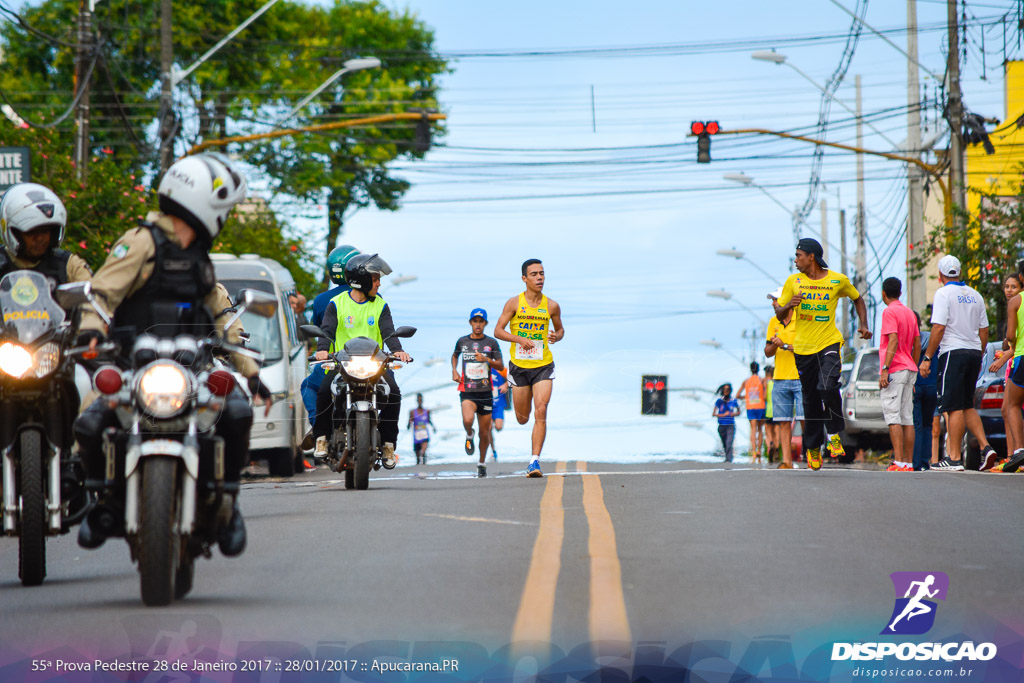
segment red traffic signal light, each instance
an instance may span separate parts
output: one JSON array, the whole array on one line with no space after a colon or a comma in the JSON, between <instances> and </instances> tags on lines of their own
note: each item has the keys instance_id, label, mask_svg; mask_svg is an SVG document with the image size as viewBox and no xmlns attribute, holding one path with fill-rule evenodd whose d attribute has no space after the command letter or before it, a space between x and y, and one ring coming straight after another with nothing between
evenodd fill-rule
<instances>
[{"instance_id":1,"label":"red traffic signal light","mask_svg":"<svg viewBox=\"0 0 1024 683\"><path fill-rule=\"evenodd\" d=\"M705 126L704 122L699 121L695 121L691 123L691 134L696 135L702 135L705 131Z\"/></svg>"},{"instance_id":2,"label":"red traffic signal light","mask_svg":"<svg viewBox=\"0 0 1024 683\"><path fill-rule=\"evenodd\" d=\"M719 123L716 121L709 121L704 124L705 131L710 135L715 135L719 133L720 129Z\"/></svg>"}]
</instances>

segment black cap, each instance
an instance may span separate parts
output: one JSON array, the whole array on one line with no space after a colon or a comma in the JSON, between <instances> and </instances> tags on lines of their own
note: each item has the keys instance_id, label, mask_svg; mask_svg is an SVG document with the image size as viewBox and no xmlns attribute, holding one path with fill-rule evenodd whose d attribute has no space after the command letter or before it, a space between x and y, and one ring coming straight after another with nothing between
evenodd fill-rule
<instances>
[{"instance_id":1,"label":"black cap","mask_svg":"<svg viewBox=\"0 0 1024 683\"><path fill-rule=\"evenodd\" d=\"M816 240L812 238L801 238L798 243L796 248L814 256L816 261L821 268L825 269L829 268L823 258L823 249L820 243Z\"/></svg>"}]
</instances>

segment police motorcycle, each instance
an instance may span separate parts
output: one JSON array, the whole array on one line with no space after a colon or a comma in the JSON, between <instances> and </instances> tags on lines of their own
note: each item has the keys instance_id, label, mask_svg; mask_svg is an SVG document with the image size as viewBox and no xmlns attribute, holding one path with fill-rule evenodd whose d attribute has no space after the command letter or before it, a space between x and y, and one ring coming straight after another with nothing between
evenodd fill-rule
<instances>
[{"instance_id":1,"label":"police motorcycle","mask_svg":"<svg viewBox=\"0 0 1024 683\"><path fill-rule=\"evenodd\" d=\"M334 376L330 389L333 399L333 429L328 441L327 461L335 472L344 472L346 489L367 490L369 482L369 471L382 467L382 442L378 429L380 416L377 402L386 398L391 391L383 375L398 359L393 355L384 351L370 338L361 336L346 341L343 348L335 353L326 361L317 361L311 356L311 366L321 366L325 373L337 368L339 373ZM416 327L402 326L384 339L413 337ZM308 338L320 337L330 339L321 329L313 325L302 325L301 329Z\"/></svg>"},{"instance_id":2,"label":"police motorcycle","mask_svg":"<svg viewBox=\"0 0 1024 683\"><path fill-rule=\"evenodd\" d=\"M9 273L0 280L0 309L3 315L3 326L0 332L0 447L3 487L3 532L19 537L19 576L24 586L41 585L46 573L45 541L47 536L66 533L83 518L88 508L81 462L70 453L74 438L71 427L76 414L79 399L74 383L73 322L52 296L50 280L36 271L22 270ZM62 290L66 285L57 289L56 297L63 303Z\"/></svg>"},{"instance_id":3,"label":"police motorcycle","mask_svg":"<svg viewBox=\"0 0 1024 683\"><path fill-rule=\"evenodd\" d=\"M107 429L103 435L103 450L106 464L103 487L114 495L89 512L89 520L110 535L123 535L129 544L132 560L138 564L142 602L148 606L167 605L191 591L196 557L210 558L220 530L231 520L232 499L225 491L224 441L213 432L228 395L239 385L239 378L217 357L225 353L238 353L262 362L262 353L228 342L216 334L201 340L184 334L171 339L142 334L135 338L130 354L98 368L92 378L97 391L115 411L120 427ZM252 290L243 290L226 330L247 311L263 317L272 317L278 308L274 296ZM90 296L89 301L109 326L109 318Z\"/></svg>"}]
</instances>

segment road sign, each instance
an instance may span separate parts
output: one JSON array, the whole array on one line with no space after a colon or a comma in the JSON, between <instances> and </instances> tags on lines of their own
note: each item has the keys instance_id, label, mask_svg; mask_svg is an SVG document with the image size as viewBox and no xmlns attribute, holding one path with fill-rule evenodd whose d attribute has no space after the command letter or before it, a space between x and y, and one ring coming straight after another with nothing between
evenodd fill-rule
<instances>
[{"instance_id":1,"label":"road sign","mask_svg":"<svg viewBox=\"0 0 1024 683\"><path fill-rule=\"evenodd\" d=\"M26 147L0 147L0 194L7 190L11 185L31 181L30 166L30 149Z\"/></svg>"}]
</instances>

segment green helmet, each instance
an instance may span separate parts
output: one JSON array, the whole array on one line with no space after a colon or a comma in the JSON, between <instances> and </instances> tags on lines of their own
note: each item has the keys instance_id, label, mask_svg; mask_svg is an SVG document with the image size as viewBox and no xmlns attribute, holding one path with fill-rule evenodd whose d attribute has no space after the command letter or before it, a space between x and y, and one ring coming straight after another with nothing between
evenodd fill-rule
<instances>
[{"instance_id":1,"label":"green helmet","mask_svg":"<svg viewBox=\"0 0 1024 683\"><path fill-rule=\"evenodd\" d=\"M344 274L345 266L350 258L360 253L358 249L351 245L340 245L332 250L328 255L327 260L327 271L330 279L334 284L341 285L347 283Z\"/></svg>"}]
</instances>

